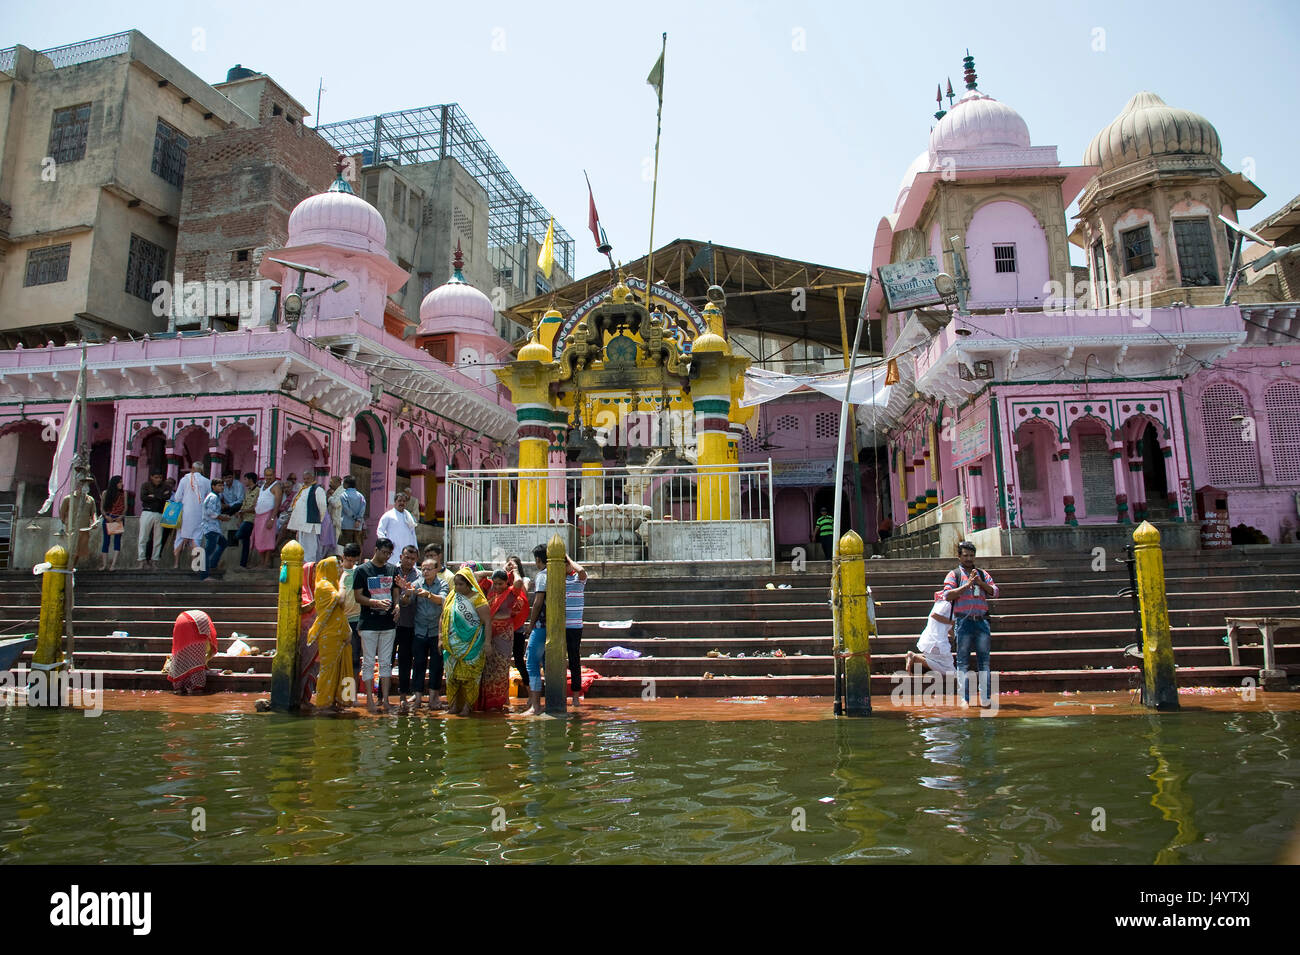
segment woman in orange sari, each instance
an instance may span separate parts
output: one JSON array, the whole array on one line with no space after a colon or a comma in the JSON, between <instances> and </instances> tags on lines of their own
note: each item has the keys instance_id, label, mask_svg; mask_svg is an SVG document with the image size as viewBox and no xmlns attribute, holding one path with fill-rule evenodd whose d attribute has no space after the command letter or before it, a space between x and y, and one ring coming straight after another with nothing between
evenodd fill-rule
<instances>
[{"instance_id":1,"label":"woman in orange sari","mask_svg":"<svg viewBox=\"0 0 1300 955\"><path fill-rule=\"evenodd\" d=\"M491 619L491 638L486 648L487 655L483 671L477 709L484 711L500 710L509 707L509 674L513 641L514 619L521 591L510 585L507 571L499 570L492 575L490 591L488 595Z\"/></svg>"},{"instance_id":2,"label":"woman in orange sari","mask_svg":"<svg viewBox=\"0 0 1300 955\"><path fill-rule=\"evenodd\" d=\"M351 693L347 692L346 682L353 679L351 648L351 632L339 587L340 571L338 559L332 556L316 563L314 596L315 618L309 636L316 647L320 661L320 675L316 687L315 705L319 708L329 707L336 712L345 711L349 702L356 698L355 687Z\"/></svg>"}]
</instances>

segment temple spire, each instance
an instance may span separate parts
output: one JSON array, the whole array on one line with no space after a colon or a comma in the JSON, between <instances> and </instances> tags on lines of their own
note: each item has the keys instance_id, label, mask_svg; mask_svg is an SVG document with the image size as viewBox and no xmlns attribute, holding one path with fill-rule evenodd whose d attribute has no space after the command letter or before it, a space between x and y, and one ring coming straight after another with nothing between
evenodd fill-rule
<instances>
[{"instance_id":1,"label":"temple spire","mask_svg":"<svg viewBox=\"0 0 1300 955\"><path fill-rule=\"evenodd\" d=\"M458 239L456 248L453 254L453 281L465 282L462 270L464 263L460 240Z\"/></svg>"},{"instance_id":2,"label":"temple spire","mask_svg":"<svg viewBox=\"0 0 1300 955\"><path fill-rule=\"evenodd\" d=\"M355 194L353 189L343 176L344 169L348 167L349 162L349 158L340 153L337 156L335 164L336 172L336 177L334 181L327 190L329 192L340 192L350 194Z\"/></svg>"},{"instance_id":3,"label":"temple spire","mask_svg":"<svg viewBox=\"0 0 1300 955\"><path fill-rule=\"evenodd\" d=\"M963 59L965 85L968 90L977 90L977 75L975 69L974 57L970 55L968 48Z\"/></svg>"}]
</instances>

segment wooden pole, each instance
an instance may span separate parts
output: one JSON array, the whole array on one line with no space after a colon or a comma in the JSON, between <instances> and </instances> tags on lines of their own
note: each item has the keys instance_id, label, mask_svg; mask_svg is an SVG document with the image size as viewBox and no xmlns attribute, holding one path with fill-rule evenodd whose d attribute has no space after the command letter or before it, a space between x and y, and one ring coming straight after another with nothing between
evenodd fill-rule
<instances>
[{"instance_id":1,"label":"wooden pole","mask_svg":"<svg viewBox=\"0 0 1300 955\"><path fill-rule=\"evenodd\" d=\"M546 632L545 655L545 699L547 713L566 713L567 651L565 640L567 564L564 539L556 532L547 545Z\"/></svg>"},{"instance_id":2,"label":"wooden pole","mask_svg":"<svg viewBox=\"0 0 1300 955\"><path fill-rule=\"evenodd\" d=\"M1161 545L1159 532L1151 523L1144 521L1134 532L1137 585L1142 618L1144 669L1142 701L1146 707L1162 711L1176 711L1180 709L1178 696Z\"/></svg>"}]
</instances>

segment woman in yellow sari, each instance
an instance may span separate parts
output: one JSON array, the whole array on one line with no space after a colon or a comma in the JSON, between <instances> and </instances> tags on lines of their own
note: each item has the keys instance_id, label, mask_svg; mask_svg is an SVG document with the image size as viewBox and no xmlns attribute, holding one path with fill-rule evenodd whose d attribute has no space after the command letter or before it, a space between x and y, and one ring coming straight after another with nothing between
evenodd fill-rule
<instances>
[{"instance_id":1,"label":"woman in yellow sari","mask_svg":"<svg viewBox=\"0 0 1300 955\"><path fill-rule=\"evenodd\" d=\"M480 681L486 660L486 643L491 624L488 602L472 570L463 566L453 578L453 590L444 601L441 623L445 661L449 714L468 716L479 694Z\"/></svg>"},{"instance_id":2,"label":"woman in yellow sari","mask_svg":"<svg viewBox=\"0 0 1300 955\"><path fill-rule=\"evenodd\" d=\"M320 662L320 672L315 691L315 703L318 708L328 706L339 713L348 706L349 696L355 700L355 687L350 695L345 692L346 681L353 680L351 645L351 632L344 605L344 599L339 589L340 571L338 559L332 556L316 563L314 596L315 618L308 638L316 646Z\"/></svg>"}]
</instances>

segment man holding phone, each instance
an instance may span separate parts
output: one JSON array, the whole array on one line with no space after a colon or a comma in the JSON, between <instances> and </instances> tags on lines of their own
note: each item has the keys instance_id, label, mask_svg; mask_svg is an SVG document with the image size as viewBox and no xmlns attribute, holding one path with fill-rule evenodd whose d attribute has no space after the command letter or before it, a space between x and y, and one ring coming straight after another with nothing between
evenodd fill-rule
<instances>
[{"instance_id":1,"label":"man holding phone","mask_svg":"<svg viewBox=\"0 0 1300 955\"><path fill-rule=\"evenodd\" d=\"M991 634L989 616L988 597L998 597L999 589L989 574L975 566L976 547L969 541L961 541L958 546L959 567L948 573L942 591L942 599L952 602L956 645L956 664L961 707L969 706L969 693L967 679L970 652L973 648L976 655L980 702L983 707L989 705L991 694L991 673L990 668Z\"/></svg>"}]
</instances>

